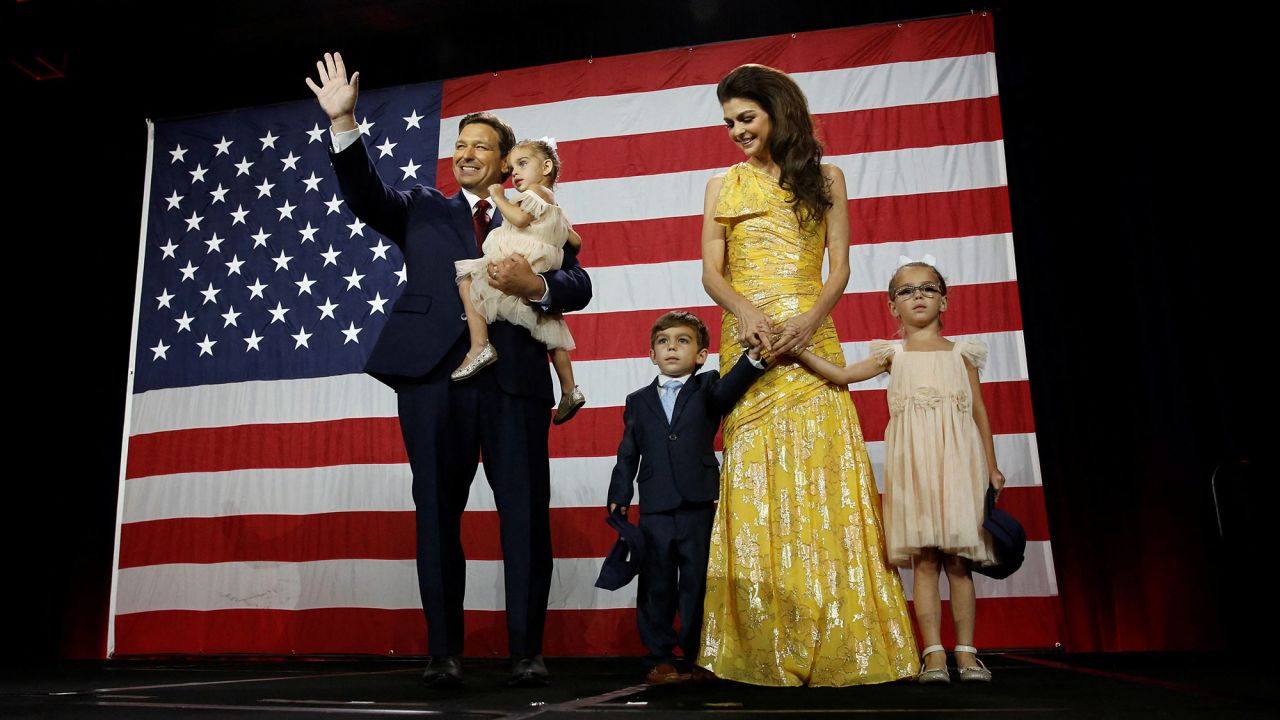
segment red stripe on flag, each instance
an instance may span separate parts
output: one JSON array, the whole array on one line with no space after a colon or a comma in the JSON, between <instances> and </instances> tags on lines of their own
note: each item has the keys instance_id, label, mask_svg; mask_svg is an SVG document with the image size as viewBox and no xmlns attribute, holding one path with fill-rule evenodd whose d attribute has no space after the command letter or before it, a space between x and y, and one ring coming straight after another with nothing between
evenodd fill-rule
<instances>
[{"instance_id":1,"label":"red stripe on flag","mask_svg":"<svg viewBox=\"0 0 1280 720\"><path fill-rule=\"evenodd\" d=\"M116 616L116 657L158 654L362 654L417 656L427 653L425 620L420 609L326 608L309 610L270 610L158 611ZM636 656L645 654L637 633L634 609L549 610L544 633L544 654L551 656ZM977 599L976 643L984 649L1051 647L1060 641L1061 610L1058 596ZM465 611L465 654L472 657L507 656L505 611ZM949 646L954 643L949 623L944 623L943 640Z\"/></svg>"},{"instance_id":2,"label":"red stripe on flag","mask_svg":"<svg viewBox=\"0 0 1280 720\"><path fill-rule=\"evenodd\" d=\"M1012 232L1007 188L1002 186L973 190L893 196L848 201L852 245L964 237ZM644 220L576 225L575 229L585 239L580 260L585 268L696 260L700 259L701 215Z\"/></svg>"},{"instance_id":3,"label":"red stripe on flag","mask_svg":"<svg viewBox=\"0 0 1280 720\"><path fill-rule=\"evenodd\" d=\"M127 479L184 472L210 472L264 468L294 468L360 464L406 463L407 458L397 418L355 418L320 422L266 424L192 429L137 435L130 437Z\"/></svg>"},{"instance_id":4,"label":"red stripe on flag","mask_svg":"<svg viewBox=\"0 0 1280 720\"><path fill-rule=\"evenodd\" d=\"M350 464L407 463L397 418L364 418L338 421L235 426L222 428L172 431L135 436L130 441L128 479L186 472L213 472L259 468L315 467ZM548 437L551 458L608 456L615 454L622 429L622 406L583 409L574 425L553 426ZM1025 381L983 383L983 390L994 431L998 434L1034 432L1029 386ZM852 392L866 441L880 441L888 418L883 389ZM322 440L334 425L342 425L351 438L362 438L364 446L379 448L379 453L337 451L347 446Z\"/></svg>"},{"instance_id":5,"label":"red stripe on flag","mask_svg":"<svg viewBox=\"0 0 1280 720\"><path fill-rule=\"evenodd\" d=\"M221 517L175 518L122 524L119 568L173 563L210 563L251 561L298 562L359 558L387 560L414 559L416 550L415 514L411 511L356 511L303 515L241 515ZM605 557L618 536L605 524L604 489L602 484L600 507L552 508L551 519L553 550L557 558ZM463 514L461 535L466 557L475 560L502 560L498 514L493 511L470 511Z\"/></svg>"},{"instance_id":6,"label":"red stripe on flag","mask_svg":"<svg viewBox=\"0 0 1280 720\"><path fill-rule=\"evenodd\" d=\"M406 561L415 557L416 540L413 511L390 512L340 512L310 515L247 515L207 518L179 518L123 524L121 531L119 568L177 563L268 562L306 562L357 558ZM604 558L618 537L606 524L604 507L554 508L550 512L554 555L558 558ZM498 515L492 511L470 511L463 514L461 536L466 557L472 560L502 560ZM1000 505L1021 521L1030 541L1049 540L1042 487L1012 487L1001 495ZM633 505L632 518L639 510Z\"/></svg>"},{"instance_id":7,"label":"red stripe on flag","mask_svg":"<svg viewBox=\"0 0 1280 720\"><path fill-rule=\"evenodd\" d=\"M585 97L602 96L717 83L722 76L741 63L752 62L769 65L791 73L829 70L979 54L994 51L991 17L976 14L966 18L948 18L781 35L752 40L561 63L478 75L444 82L441 117L445 119L476 111L547 103Z\"/></svg>"},{"instance_id":8,"label":"red stripe on flag","mask_svg":"<svg viewBox=\"0 0 1280 720\"><path fill-rule=\"evenodd\" d=\"M827 156L993 141L1003 137L997 97L979 99L920 104L816 115L815 120ZM727 138L724 126L714 126L671 131L563 141L556 145L562 165L559 181L566 182L692 171L730 166L743 160L743 153ZM452 175L452 158L446 157L437 160L437 188L449 195L459 189Z\"/></svg>"},{"instance_id":9,"label":"red stripe on flag","mask_svg":"<svg viewBox=\"0 0 1280 720\"><path fill-rule=\"evenodd\" d=\"M325 608L305 610L276 610L158 611L115 616L117 644L113 656L179 653L184 654L234 654L255 653L275 655L353 653L418 657L427 653L425 620L421 609ZM544 633L544 654L553 656L638 655L645 653L637 635L634 609L549 610ZM465 611L465 653L470 656L505 656L507 652L505 611Z\"/></svg>"},{"instance_id":10,"label":"red stripe on flag","mask_svg":"<svg viewBox=\"0 0 1280 720\"><path fill-rule=\"evenodd\" d=\"M573 360L594 360L648 357L650 332L653 322L667 309L595 313L574 313L564 316L578 345L573 352ZM945 316L946 332L950 335L1016 331L1022 329L1016 282L953 286L949 292L949 308ZM896 337L898 329L887 309L887 279L885 292L853 293L844 295L833 311L832 317L838 336L844 343ZM676 308L697 314L708 325L713 351L719 348L722 310L716 306Z\"/></svg>"}]
</instances>

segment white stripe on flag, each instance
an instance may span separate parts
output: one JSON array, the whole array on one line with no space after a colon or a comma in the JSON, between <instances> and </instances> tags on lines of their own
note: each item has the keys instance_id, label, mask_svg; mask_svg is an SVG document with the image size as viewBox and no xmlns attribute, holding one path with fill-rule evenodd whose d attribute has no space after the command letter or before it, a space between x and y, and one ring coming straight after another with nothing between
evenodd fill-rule
<instances>
[{"instance_id":1,"label":"white stripe on flag","mask_svg":"<svg viewBox=\"0 0 1280 720\"><path fill-rule=\"evenodd\" d=\"M296 610L337 607L400 608L421 608L414 560L355 559L306 562L242 562L156 565L122 569L117 614L169 610L279 609ZM596 558L555 559L549 605L554 610L627 608L635 606L635 582L614 593L593 587L602 561ZM504 586L501 561L472 561L468 561L464 608L471 610L504 610Z\"/></svg>"},{"instance_id":2,"label":"white stripe on flag","mask_svg":"<svg viewBox=\"0 0 1280 720\"><path fill-rule=\"evenodd\" d=\"M669 89L613 95L584 97L542 104L490 109L519 131L520 137L551 134L559 141L567 141L709 127L723 124L722 111L716 99L714 83ZM818 114L983 98L996 95L994 53L791 74L807 95L812 113ZM464 117L460 115L441 119L438 158L452 157L458 122Z\"/></svg>"},{"instance_id":3,"label":"white stripe on flag","mask_svg":"<svg viewBox=\"0 0 1280 720\"><path fill-rule=\"evenodd\" d=\"M413 510L410 467L405 463L298 468L263 469L159 475L127 481L123 523L185 518L224 517L246 515L311 515L345 512L393 512ZM615 461L614 456L558 458L550 460L552 508L602 507ZM997 456L1010 487L1040 486L1035 434L1005 434L994 436ZM483 468L479 468L472 483L467 511L493 511L497 508ZM883 492L885 444L881 441L866 443L879 489Z\"/></svg>"},{"instance_id":4,"label":"white stripe on flag","mask_svg":"<svg viewBox=\"0 0 1280 720\"><path fill-rule=\"evenodd\" d=\"M292 610L338 607L361 607L391 609L415 609L421 607L414 561L361 559L306 562L244 562L156 565L122 569L117 614L172 610L277 609ZM634 608L636 582L612 592L593 587L602 561L597 558L555 559L548 607L555 610ZM1009 579L998 582L975 577L978 598L1051 596L1057 594L1049 542L1028 542L1025 565ZM504 610L502 561L467 561L467 583L464 608L470 610ZM910 572L902 573L910 597Z\"/></svg>"},{"instance_id":5,"label":"white stripe on flag","mask_svg":"<svg viewBox=\"0 0 1280 720\"><path fill-rule=\"evenodd\" d=\"M1003 160L1003 141L996 141L830 156L823 159L841 168L846 175L847 199L858 199L980 189L1008 185ZM558 201L574 224L604 223L702 215L706 183L726 168L700 170L567 182L557 185Z\"/></svg>"},{"instance_id":6,"label":"white stripe on flag","mask_svg":"<svg viewBox=\"0 0 1280 720\"><path fill-rule=\"evenodd\" d=\"M386 385L365 374L350 374L313 378L241 382L179 388L151 390L135 395L131 435L195 428L227 427L237 425L309 422L347 418L395 417L397 413L395 392Z\"/></svg>"}]
</instances>

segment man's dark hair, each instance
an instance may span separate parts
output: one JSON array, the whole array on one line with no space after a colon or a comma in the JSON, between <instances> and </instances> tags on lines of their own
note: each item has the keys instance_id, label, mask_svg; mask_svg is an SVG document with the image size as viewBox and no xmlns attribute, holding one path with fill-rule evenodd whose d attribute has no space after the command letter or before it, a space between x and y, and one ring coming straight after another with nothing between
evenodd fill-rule
<instances>
[{"instance_id":1,"label":"man's dark hair","mask_svg":"<svg viewBox=\"0 0 1280 720\"><path fill-rule=\"evenodd\" d=\"M459 134L465 126L472 124L484 124L494 129L499 139L499 151L504 160L516 145L516 136L511 127L497 116L488 112L475 112L465 116L460 120L458 128Z\"/></svg>"}]
</instances>

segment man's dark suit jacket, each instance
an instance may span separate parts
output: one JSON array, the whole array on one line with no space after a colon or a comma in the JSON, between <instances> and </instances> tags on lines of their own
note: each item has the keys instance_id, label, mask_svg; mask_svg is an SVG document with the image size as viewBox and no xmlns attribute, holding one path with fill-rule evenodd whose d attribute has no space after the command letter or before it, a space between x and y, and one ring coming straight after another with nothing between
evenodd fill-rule
<instances>
[{"instance_id":1,"label":"man's dark suit jacket","mask_svg":"<svg viewBox=\"0 0 1280 720\"><path fill-rule=\"evenodd\" d=\"M457 287L454 261L479 257L468 203L461 193L447 197L435 189L419 185L408 191L398 191L383 185L362 140L339 152L330 154L343 196L355 215L402 248L407 270L407 283L376 343L365 367L368 373L394 386L398 378L422 378L434 369L466 329L464 311ZM501 321L490 324L490 338L501 359L485 372L494 374L504 394L552 400L552 387L546 361L546 348L524 329ZM562 269L545 273L553 312L567 312L583 308L591 299L591 285L571 246L566 245ZM502 218L494 212L494 225Z\"/></svg>"},{"instance_id":2,"label":"man's dark suit jacket","mask_svg":"<svg viewBox=\"0 0 1280 720\"><path fill-rule=\"evenodd\" d=\"M640 513L673 511L684 502L704 502L717 500L719 492L719 464L714 453L714 438L722 418L764 370L755 368L744 356L723 379L716 370L693 374L677 396L670 423L667 419L658 394L659 379L627 396L624 413L624 429L610 483L608 502L629 507L633 494L633 480L638 484Z\"/></svg>"}]
</instances>

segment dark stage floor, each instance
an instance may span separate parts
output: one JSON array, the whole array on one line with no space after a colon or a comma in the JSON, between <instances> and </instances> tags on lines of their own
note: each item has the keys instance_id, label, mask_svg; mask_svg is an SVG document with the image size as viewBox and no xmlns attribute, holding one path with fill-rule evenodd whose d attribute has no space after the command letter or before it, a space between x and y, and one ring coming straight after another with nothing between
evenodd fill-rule
<instances>
[{"instance_id":1,"label":"dark stage floor","mask_svg":"<svg viewBox=\"0 0 1280 720\"><path fill-rule=\"evenodd\" d=\"M630 659L550 659L553 684L541 690L505 688L506 662L492 660L469 660L464 689L437 692L418 685L421 662L347 659L315 661L165 660L65 663L50 667L6 669L0 681L0 718L146 718L419 716L457 718L636 718L660 714L667 718L751 718L995 716L1001 718L1034 717L1153 717L1178 718L1275 717L1280 688L1268 668L1244 668L1227 656L1151 654L1070 655L1060 654L985 654L995 683L923 687L910 683L840 689L767 689L722 682L712 686L642 687L638 662Z\"/></svg>"}]
</instances>

